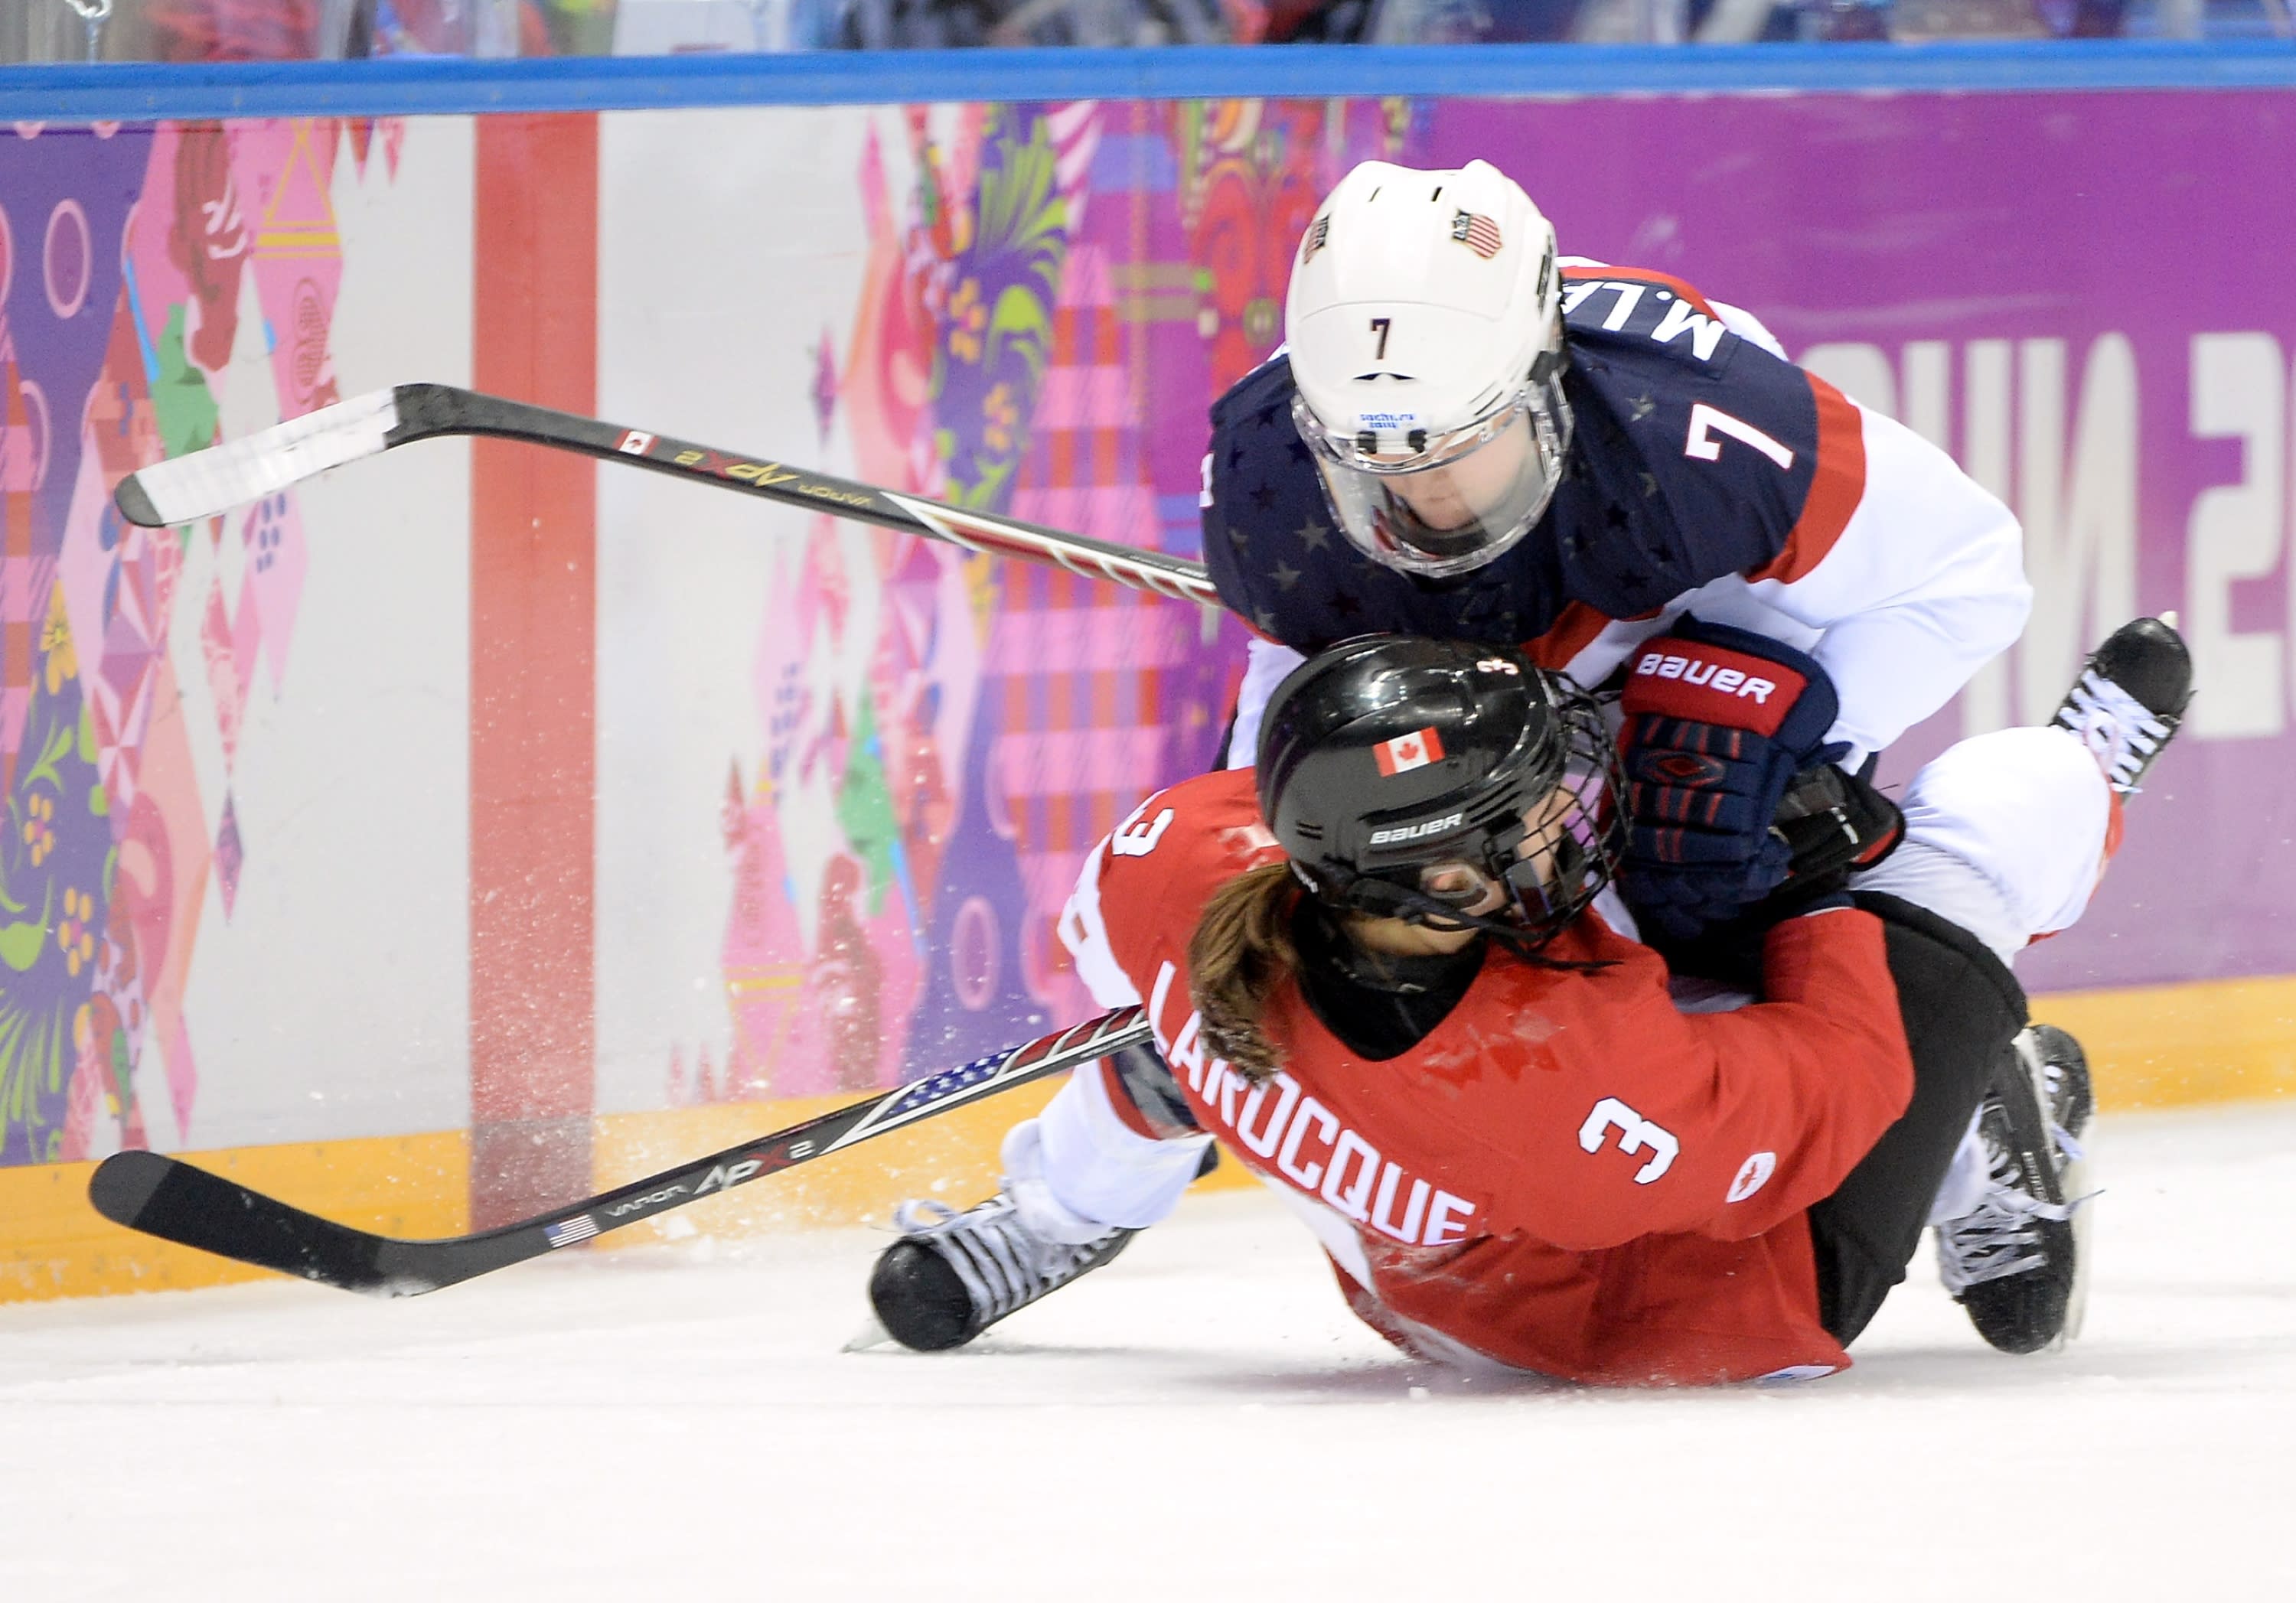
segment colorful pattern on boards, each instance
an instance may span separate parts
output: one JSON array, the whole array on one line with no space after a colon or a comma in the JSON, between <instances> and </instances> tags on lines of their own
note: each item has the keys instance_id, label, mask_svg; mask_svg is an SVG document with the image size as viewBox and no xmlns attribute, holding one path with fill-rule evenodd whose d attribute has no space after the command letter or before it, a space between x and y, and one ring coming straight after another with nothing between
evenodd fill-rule
<instances>
[{"instance_id":1,"label":"colorful pattern on boards","mask_svg":"<svg viewBox=\"0 0 2296 1603\"><path fill-rule=\"evenodd\" d=\"M108 494L121 474L337 399L329 339L343 258L331 198L338 184L393 182L402 128L326 119L15 131L0 141L0 1164L72 1160L128 1145L194 1142L200 1073L183 997L209 885L226 920L265 855L234 787L255 696L280 693L308 554L292 492L198 528L144 532L116 518ZM1087 1005L1051 931L1082 854L1149 788L1204 767L1216 755L1241 639L1224 619L1107 585L822 519L790 552L757 636L755 684L766 757L754 774L729 765L722 816L734 887L721 952L730 1029L669 1051L668 1100L681 1102L887 1086L997 1048ZM800 383L824 443L841 429L862 479L1147 547L1193 553L1200 419L1212 397L1274 348L1291 247L1319 193L1355 159L1400 154L1411 117L1397 104L1234 103L915 107L879 111L856 178L871 249L850 325L824 329Z\"/></svg>"},{"instance_id":2,"label":"colorful pattern on boards","mask_svg":"<svg viewBox=\"0 0 2296 1603\"><path fill-rule=\"evenodd\" d=\"M2228 90L2199 102L2073 91L1847 102L1830 95L836 108L821 126L872 135L834 190L867 249L837 271L856 283L781 374L824 465L898 490L961 496L1110 537L1193 553L1205 405L1275 345L1286 274L1319 192L1365 156L1438 167L1480 155L1523 177L1571 251L1682 274L1765 315L1791 350L1950 451L2024 518L2038 609L2024 641L1884 759L1889 780L1961 733L2047 716L2089 642L2136 609L2185 608L2207 680L2182 748L2156 775L2085 934L2030 953L2019 972L2037 990L2250 977L2296 969L2296 927L2277 869L2292 716L2277 574L2292 324L2269 252L2239 251L2244 195L2272 192L2290 166L2289 119L2266 93ZM246 757L281 687L308 560L297 496L157 536L119 526L103 494L128 469L302 412L335 389L336 203L396 193L401 127L316 120L0 131L0 1165L199 1139L202 1046L215 1109L225 1064L184 1009L201 921L250 914L282 861ZM1234 626L1183 606L827 520L775 544L780 567L748 648L757 739L716 772L729 895L714 965L727 1010L640 1051L674 1103L882 1085L999 1047L1080 1006L1049 928L1075 856L1137 792L1211 760L1238 652ZM2196 553L2223 517L2261 519L2257 577ZM2133 315L2112 285L2175 283ZM2133 206L2158 226L2114 227Z\"/></svg>"},{"instance_id":3,"label":"colorful pattern on boards","mask_svg":"<svg viewBox=\"0 0 2296 1603\"><path fill-rule=\"evenodd\" d=\"M672 1057L668 1093L676 1102L889 1086L994 1050L1090 1007L1052 931L1085 852L1150 789L1210 765L1219 746L1242 637L1224 618L1073 576L890 536L858 535L822 519L796 584L777 593L760 634L758 704L767 729L766 773L730 776L726 814L737 882L723 956L734 1028L727 1062L697 1042ZM879 114L856 176L873 241L852 326L823 334L823 365L802 376L825 437L842 428L862 480L989 509L1111 541L1194 555L1204 412L1218 391L1274 349L1291 249L1317 197L1355 159L1398 153L1410 119L1390 105L1250 102L910 108ZM915 175L905 196L888 175L898 168Z\"/></svg>"},{"instance_id":4,"label":"colorful pattern on boards","mask_svg":"<svg viewBox=\"0 0 2296 1603\"><path fill-rule=\"evenodd\" d=\"M308 557L291 493L199 527L146 532L117 519L109 491L127 471L241 432L338 399L328 342L342 259L331 198L340 162L355 182L390 182L398 130L318 119L127 127L0 129L0 1165L67 1160L193 1133L199 1072L183 994L209 875L228 919L244 866L264 843L243 838L233 786L251 698L281 691Z\"/></svg>"}]
</instances>

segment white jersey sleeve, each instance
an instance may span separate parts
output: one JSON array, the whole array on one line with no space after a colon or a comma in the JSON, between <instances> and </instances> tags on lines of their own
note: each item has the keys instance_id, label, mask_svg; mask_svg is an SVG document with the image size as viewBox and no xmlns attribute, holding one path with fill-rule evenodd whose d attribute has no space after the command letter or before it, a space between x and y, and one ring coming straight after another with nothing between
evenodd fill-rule
<instances>
[{"instance_id":1,"label":"white jersey sleeve","mask_svg":"<svg viewBox=\"0 0 2296 1603\"><path fill-rule=\"evenodd\" d=\"M1784 346L1759 319L1746 310L1710 298L1709 303L1726 328L1783 360L1788 359Z\"/></svg>"},{"instance_id":2,"label":"white jersey sleeve","mask_svg":"<svg viewBox=\"0 0 2296 1603\"><path fill-rule=\"evenodd\" d=\"M1082 1242L1112 1227L1145 1228L1168 1215L1198 1172L1210 1135L1160 1133L1149 1128L1103 1060L1075 1070L1040 1116L1009 1132L1002 1153L1006 1186L1032 1229L1054 1239ZM1113 843L1128 838L1148 842L1158 828L1157 797L1152 797L1089 855L1056 928L1083 980L1103 1008L1137 1004L1141 998L1112 949L1101 908L1100 873Z\"/></svg>"},{"instance_id":3,"label":"white jersey sleeve","mask_svg":"<svg viewBox=\"0 0 2296 1603\"><path fill-rule=\"evenodd\" d=\"M1830 549L1805 571L1784 577L1757 577L1748 585L1754 600L1817 634L1811 652L1833 676L1842 712L1830 736L1854 748L1847 766L1895 741L1906 729L1944 706L1980 667L2016 641L2030 611L2031 591L2023 571L2021 528L2007 507L1969 478L1945 453L1897 421L1859 407L1866 474L1859 500Z\"/></svg>"},{"instance_id":4,"label":"white jersey sleeve","mask_svg":"<svg viewBox=\"0 0 2296 1603\"><path fill-rule=\"evenodd\" d=\"M1252 766L1264 712L1275 687L1306 658L1297 650L1254 636L1249 642L1245 672L1239 691L1225 766L1230 769Z\"/></svg>"}]
</instances>

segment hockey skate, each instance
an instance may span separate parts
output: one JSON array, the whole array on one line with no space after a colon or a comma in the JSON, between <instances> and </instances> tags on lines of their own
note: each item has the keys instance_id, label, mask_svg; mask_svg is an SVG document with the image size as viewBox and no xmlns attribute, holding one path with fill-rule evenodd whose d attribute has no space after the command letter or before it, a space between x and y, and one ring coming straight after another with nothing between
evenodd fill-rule
<instances>
[{"instance_id":1,"label":"hockey skate","mask_svg":"<svg viewBox=\"0 0 2296 1603\"><path fill-rule=\"evenodd\" d=\"M2093 1190L2085 1141L2095 1107L2086 1059L2076 1040L2054 1026L2039 1025L2021 1033L1997 1067L1995 1089L1980 1109L1975 1130L1987 1165L1981 1197L1972 1210L1937 1226L1937 1248L1941 1280L1988 1343L2001 1351L2023 1354L2056 1346L2078 1334L2086 1302L2089 1269L2086 1201Z\"/></svg>"},{"instance_id":2,"label":"hockey skate","mask_svg":"<svg viewBox=\"0 0 2296 1603\"><path fill-rule=\"evenodd\" d=\"M2060 1028L2041 1024L2021 1032L1997 1067L1996 1086L1980 1108L1973 1132L1986 1165L1981 1198L1972 1211L1939 1223L1937 1239L1941 1278L1988 1343L2005 1352L2028 1353L2058 1345L2079 1333L2089 1279L2088 1212L2082 1205L2095 1190L2085 1146L2095 1104L2086 1059L2079 1043ZM2171 616L2168 618L2139 617L2116 630L2091 656L2051 722L2084 741L2118 795L2131 796L2173 736L2192 696L2192 659Z\"/></svg>"},{"instance_id":3,"label":"hockey skate","mask_svg":"<svg viewBox=\"0 0 2296 1603\"><path fill-rule=\"evenodd\" d=\"M1119 1229L1077 1246L1046 1239L1028 1229L1009 1193L1002 1193L961 1214L935 1202L905 1202L895 1217L904 1236L882 1252L872 1273L868 1295L885 1332L903 1345L921 1352L950 1349L968 1343L990 1325L1115 1257L1136 1232Z\"/></svg>"},{"instance_id":4,"label":"hockey skate","mask_svg":"<svg viewBox=\"0 0 2296 1603\"><path fill-rule=\"evenodd\" d=\"M2192 695L2192 659L2170 614L2168 618L2139 617L2120 627L2091 655L2052 722L2081 739L2098 760L2115 792L2129 796L2173 735Z\"/></svg>"}]
</instances>

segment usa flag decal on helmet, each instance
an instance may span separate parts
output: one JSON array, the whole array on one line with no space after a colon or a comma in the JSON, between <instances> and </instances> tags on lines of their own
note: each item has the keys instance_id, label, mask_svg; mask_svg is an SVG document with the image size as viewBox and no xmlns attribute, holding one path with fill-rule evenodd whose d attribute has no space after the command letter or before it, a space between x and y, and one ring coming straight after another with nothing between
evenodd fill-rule
<instances>
[{"instance_id":1,"label":"usa flag decal on helmet","mask_svg":"<svg viewBox=\"0 0 2296 1603\"><path fill-rule=\"evenodd\" d=\"M1382 741L1374 748L1374 753L1381 775L1390 776L1425 766L1442 758L1444 752L1438 731L1430 725L1415 732Z\"/></svg>"},{"instance_id":2,"label":"usa flag decal on helmet","mask_svg":"<svg viewBox=\"0 0 2296 1603\"><path fill-rule=\"evenodd\" d=\"M1462 209L1456 212L1451 225L1451 238L1464 243L1486 260L1493 258L1502 247L1502 236L1494 218L1480 214L1472 214Z\"/></svg>"}]
</instances>

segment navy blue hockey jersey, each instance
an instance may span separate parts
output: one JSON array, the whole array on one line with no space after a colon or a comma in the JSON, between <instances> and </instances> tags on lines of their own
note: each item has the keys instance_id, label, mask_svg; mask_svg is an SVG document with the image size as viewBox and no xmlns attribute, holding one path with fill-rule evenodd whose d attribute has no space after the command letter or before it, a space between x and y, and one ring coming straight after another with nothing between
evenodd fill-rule
<instances>
[{"instance_id":1,"label":"navy blue hockey jersey","mask_svg":"<svg viewBox=\"0 0 2296 1603\"><path fill-rule=\"evenodd\" d=\"M1563 387L1576 420L1564 476L1539 524L1493 564L1452 581L1428 581L1386 568L1351 544L1332 523L1311 454L1291 418L1294 383L1281 355L1245 377L1214 405L1203 558L1225 602L1263 636L1307 652L1366 631L1396 631L1525 646L1544 665L1561 667L1609 621L1649 616L1704 584L1731 574L1792 582L1824 560L1865 493L1866 464L1858 410L1830 385L1731 331L1694 289L1662 274L1606 267L1565 274L1564 315L1570 364Z\"/></svg>"}]
</instances>

